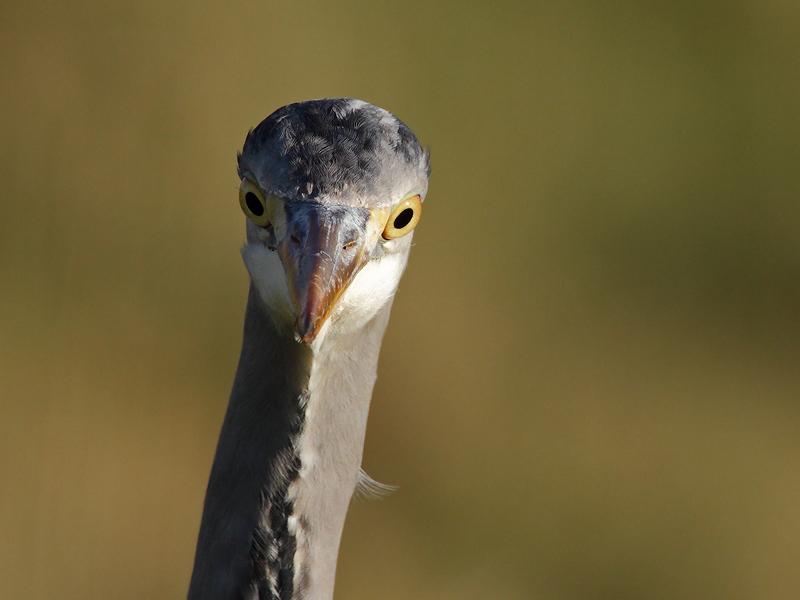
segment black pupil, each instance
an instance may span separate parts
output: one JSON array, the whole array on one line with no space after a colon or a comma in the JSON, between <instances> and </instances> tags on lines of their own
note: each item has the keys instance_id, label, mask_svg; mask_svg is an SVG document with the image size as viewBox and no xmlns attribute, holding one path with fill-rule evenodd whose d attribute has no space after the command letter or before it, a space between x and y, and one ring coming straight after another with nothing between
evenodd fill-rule
<instances>
[{"instance_id":1,"label":"black pupil","mask_svg":"<svg viewBox=\"0 0 800 600\"><path fill-rule=\"evenodd\" d=\"M393 225L395 229L401 229L408 225L413 218L414 212L412 208L406 208L394 219Z\"/></svg>"},{"instance_id":2,"label":"black pupil","mask_svg":"<svg viewBox=\"0 0 800 600\"><path fill-rule=\"evenodd\" d=\"M261 216L264 212L264 208L257 196L252 192L247 192L245 196L245 201L247 206L251 213L257 216Z\"/></svg>"}]
</instances>

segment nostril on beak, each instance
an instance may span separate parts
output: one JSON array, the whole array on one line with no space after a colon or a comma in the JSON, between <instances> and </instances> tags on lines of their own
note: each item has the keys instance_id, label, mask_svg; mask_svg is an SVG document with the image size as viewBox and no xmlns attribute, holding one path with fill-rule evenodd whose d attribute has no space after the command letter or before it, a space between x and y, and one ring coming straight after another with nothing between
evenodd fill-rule
<instances>
[{"instance_id":1,"label":"nostril on beak","mask_svg":"<svg viewBox=\"0 0 800 600\"><path fill-rule=\"evenodd\" d=\"M294 244L299 245L300 245L301 242L299 238L296 234L295 235L294 233L290 235L290 239Z\"/></svg>"}]
</instances>

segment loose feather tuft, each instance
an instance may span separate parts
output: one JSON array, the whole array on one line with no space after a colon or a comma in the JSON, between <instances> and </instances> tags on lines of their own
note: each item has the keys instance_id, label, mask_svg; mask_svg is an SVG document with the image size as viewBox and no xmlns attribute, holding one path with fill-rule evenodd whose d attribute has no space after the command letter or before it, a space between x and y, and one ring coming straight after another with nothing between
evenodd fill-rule
<instances>
[{"instance_id":1,"label":"loose feather tuft","mask_svg":"<svg viewBox=\"0 0 800 600\"><path fill-rule=\"evenodd\" d=\"M393 485L381 483L371 478L363 469L359 470L355 493L358 497L369 500L377 499L381 499L396 491L398 487Z\"/></svg>"}]
</instances>

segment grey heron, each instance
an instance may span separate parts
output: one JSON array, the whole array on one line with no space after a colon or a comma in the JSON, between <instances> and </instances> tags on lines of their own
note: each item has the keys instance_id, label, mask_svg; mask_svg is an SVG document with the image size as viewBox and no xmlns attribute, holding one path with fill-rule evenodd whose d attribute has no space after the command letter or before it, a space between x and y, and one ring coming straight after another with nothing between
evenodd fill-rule
<instances>
[{"instance_id":1,"label":"grey heron","mask_svg":"<svg viewBox=\"0 0 800 600\"><path fill-rule=\"evenodd\" d=\"M250 279L241 353L208 484L189 593L189 599L328 600L332 597L340 538L351 497L359 481L368 410L376 375L378 355L396 289L407 262L413 235L428 188L429 158L412 131L388 111L359 100L344 98L301 102L278 109L247 134L238 162L240 206L246 217L246 242L241 251Z\"/></svg>"}]
</instances>

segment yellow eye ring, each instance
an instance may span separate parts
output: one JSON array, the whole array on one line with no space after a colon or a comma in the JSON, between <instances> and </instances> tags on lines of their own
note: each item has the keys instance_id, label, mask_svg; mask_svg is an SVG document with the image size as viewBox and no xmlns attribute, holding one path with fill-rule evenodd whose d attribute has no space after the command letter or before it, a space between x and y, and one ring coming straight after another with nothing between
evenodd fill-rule
<instances>
[{"instance_id":1,"label":"yellow eye ring","mask_svg":"<svg viewBox=\"0 0 800 600\"><path fill-rule=\"evenodd\" d=\"M395 239L403 236L409 233L415 228L421 217L422 206L422 202L419 195L415 195L403 201L396 206L387 222L381 237L387 240Z\"/></svg>"},{"instance_id":2,"label":"yellow eye ring","mask_svg":"<svg viewBox=\"0 0 800 600\"><path fill-rule=\"evenodd\" d=\"M244 178L241 183L239 191L239 198L241 209L250 220L259 227L267 227L270 223L271 217L267 200L258 186L248 179Z\"/></svg>"}]
</instances>

